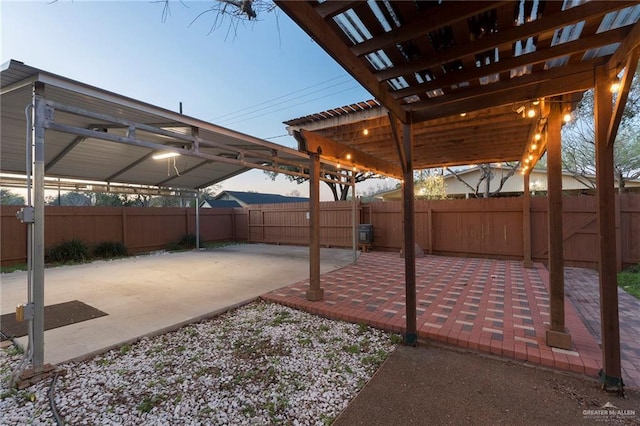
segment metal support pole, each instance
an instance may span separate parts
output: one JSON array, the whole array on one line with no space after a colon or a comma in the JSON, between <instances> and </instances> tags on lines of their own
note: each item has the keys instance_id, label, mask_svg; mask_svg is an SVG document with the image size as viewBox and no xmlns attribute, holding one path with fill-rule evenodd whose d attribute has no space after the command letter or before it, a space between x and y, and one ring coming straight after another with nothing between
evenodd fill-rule
<instances>
[{"instance_id":1,"label":"metal support pole","mask_svg":"<svg viewBox=\"0 0 640 426\"><path fill-rule=\"evenodd\" d=\"M550 297L550 327L546 332L546 345L571 350L571 336L565 331L564 288L563 235L563 225L562 216L563 212L562 193L561 137L562 107L561 102L552 102L548 122L547 143L548 193L548 258Z\"/></svg>"},{"instance_id":2,"label":"metal support pole","mask_svg":"<svg viewBox=\"0 0 640 426\"><path fill-rule=\"evenodd\" d=\"M196 190L195 207L195 212L196 244L196 248L200 250L200 224L199 205L200 197L199 199L200 190L198 189Z\"/></svg>"},{"instance_id":3,"label":"metal support pole","mask_svg":"<svg viewBox=\"0 0 640 426\"><path fill-rule=\"evenodd\" d=\"M411 124L405 124L403 130L403 137L405 157L406 166L404 169L403 186L404 244L405 274L406 288L406 330L404 338L406 345L413 345L417 344L416 290L415 251L414 214L414 190L412 157L413 147L413 131Z\"/></svg>"},{"instance_id":4,"label":"metal support pole","mask_svg":"<svg viewBox=\"0 0 640 426\"><path fill-rule=\"evenodd\" d=\"M33 176L34 225L33 234L33 269L32 292L34 308L32 344L33 342L32 365L35 374L42 373L44 365L44 217L44 167L45 131L46 107L44 97L45 85L37 81L34 85L33 100L34 107L33 126L33 140L34 148L32 172Z\"/></svg>"},{"instance_id":5,"label":"metal support pole","mask_svg":"<svg viewBox=\"0 0 640 426\"><path fill-rule=\"evenodd\" d=\"M608 129L612 114L612 95L609 89L609 80L607 70L600 66L597 70L594 99L595 129L596 140L595 144L596 170L596 180L598 205L599 257L599 279L603 369L600 374L604 389L623 392L623 384L621 372L621 364L618 297L616 265L616 247L614 169L614 144L608 144Z\"/></svg>"},{"instance_id":6,"label":"metal support pole","mask_svg":"<svg viewBox=\"0 0 640 426\"><path fill-rule=\"evenodd\" d=\"M309 202L310 212L310 236L309 241L310 247L310 288L306 291L307 300L316 301L323 299L323 290L320 286L320 215L319 192L320 155L313 152L310 156L309 178L310 188L310 198Z\"/></svg>"},{"instance_id":7,"label":"metal support pole","mask_svg":"<svg viewBox=\"0 0 640 426\"><path fill-rule=\"evenodd\" d=\"M355 172L353 172L351 181L352 187L352 238L353 260L354 266L357 262L357 236L358 230L357 209L356 187L355 176Z\"/></svg>"}]
</instances>

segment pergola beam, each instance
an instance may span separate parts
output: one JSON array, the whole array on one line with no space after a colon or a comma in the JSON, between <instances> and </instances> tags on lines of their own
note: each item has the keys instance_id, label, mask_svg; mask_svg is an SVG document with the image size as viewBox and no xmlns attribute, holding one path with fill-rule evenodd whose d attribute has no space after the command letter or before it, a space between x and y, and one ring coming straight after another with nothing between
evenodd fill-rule
<instances>
[{"instance_id":1,"label":"pergola beam","mask_svg":"<svg viewBox=\"0 0 640 426\"><path fill-rule=\"evenodd\" d=\"M349 48L344 43L342 39L333 31L327 31L327 24L324 19L320 17L309 2L303 1L291 1L277 0L276 4L301 28L305 30L324 50L332 56L335 61L343 66L357 81L371 93L388 109L403 122L406 122L407 115L404 109L390 96L389 89L383 85L380 85L376 78L372 76L368 68L360 59L353 55ZM315 36L322 33L322 37Z\"/></svg>"},{"instance_id":2,"label":"pergola beam","mask_svg":"<svg viewBox=\"0 0 640 426\"><path fill-rule=\"evenodd\" d=\"M298 139L298 142L304 144L304 146L300 146L300 150L311 153L319 153L323 158L340 163L344 166L362 168L370 170L376 173L398 178L403 175L401 168L353 148L346 145L340 144L330 139L313 132L301 130L302 140ZM351 157L347 158L348 154Z\"/></svg>"},{"instance_id":3,"label":"pergola beam","mask_svg":"<svg viewBox=\"0 0 640 426\"><path fill-rule=\"evenodd\" d=\"M395 66L375 73L377 80L382 81L409 74L450 62L454 60L484 52L500 45L510 45L520 40L527 39L532 34L543 35L547 33L551 36L556 29L583 21L588 18L603 16L610 12L621 9L638 3L634 1L600 1L591 2L562 11L549 16L495 33L478 40L450 48L440 54L435 55L424 60L415 61L409 64Z\"/></svg>"},{"instance_id":4,"label":"pergola beam","mask_svg":"<svg viewBox=\"0 0 640 426\"><path fill-rule=\"evenodd\" d=\"M624 75L622 79L616 100L614 110L608 128L607 145L613 145L622 117L626 104L633 79L635 73L638 65L638 61L640 54L640 46L634 50L630 52L627 58Z\"/></svg>"}]
</instances>

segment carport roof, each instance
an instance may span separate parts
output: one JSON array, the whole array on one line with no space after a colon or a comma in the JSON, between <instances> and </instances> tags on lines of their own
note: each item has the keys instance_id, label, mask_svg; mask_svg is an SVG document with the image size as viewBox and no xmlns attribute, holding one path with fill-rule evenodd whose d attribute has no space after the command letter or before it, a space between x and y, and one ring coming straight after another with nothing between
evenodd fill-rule
<instances>
[{"instance_id":1,"label":"carport roof","mask_svg":"<svg viewBox=\"0 0 640 426\"><path fill-rule=\"evenodd\" d=\"M27 125L25 110L33 101L34 86L42 87L47 105L45 143L45 172L47 177L87 180L99 184L87 187L105 190L124 184L147 191L155 189L162 193L203 188L255 168L277 171L301 170L308 165L308 156L304 153L251 136L69 79L11 59L0 68L1 87L0 171L5 174L25 175L26 153L25 137ZM162 160L152 159L154 155L164 151L179 152L180 156Z\"/></svg>"}]
</instances>

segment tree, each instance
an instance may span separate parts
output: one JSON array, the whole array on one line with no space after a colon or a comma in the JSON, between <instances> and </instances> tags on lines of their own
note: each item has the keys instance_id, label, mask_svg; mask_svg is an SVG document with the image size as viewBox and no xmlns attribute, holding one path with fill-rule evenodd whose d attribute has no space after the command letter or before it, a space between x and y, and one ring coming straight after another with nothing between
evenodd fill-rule
<instances>
[{"instance_id":1,"label":"tree","mask_svg":"<svg viewBox=\"0 0 640 426\"><path fill-rule=\"evenodd\" d=\"M476 198L488 198L497 196L501 191L508 179L514 175L518 168L520 163L516 162L514 163L505 163L507 172L502 174L497 188L493 191L491 191L491 181L496 177L493 171L490 163L481 164L477 166L481 171L481 175L477 182L473 183L468 182L456 171L448 167L446 168L447 172L453 174L455 178L471 190Z\"/></svg>"},{"instance_id":2,"label":"tree","mask_svg":"<svg viewBox=\"0 0 640 426\"><path fill-rule=\"evenodd\" d=\"M91 196L94 206L122 206L126 205L127 200L127 196L123 194L103 193L92 193Z\"/></svg>"},{"instance_id":3,"label":"tree","mask_svg":"<svg viewBox=\"0 0 640 426\"><path fill-rule=\"evenodd\" d=\"M197 20L205 16L213 15L213 20L210 27L209 34L217 30L228 22L227 32L227 36L231 33L236 37L238 26L242 23L259 20L259 15L268 12L272 12L277 10L275 3L271 0L215 0L210 4L209 8L201 12L192 20L191 25ZM170 4L170 0L160 0L163 4L162 17L162 21L165 22L171 14Z\"/></svg>"},{"instance_id":4,"label":"tree","mask_svg":"<svg viewBox=\"0 0 640 426\"><path fill-rule=\"evenodd\" d=\"M575 112L575 119L570 123L564 126L562 130L562 141L563 145L562 158L563 168L586 186L595 188L595 182L593 178L596 172L595 159L594 93L591 89L585 93ZM620 192L625 192L625 181L640 178L640 77L637 72L633 79L627 103L625 107L617 136L614 143L614 173Z\"/></svg>"},{"instance_id":5,"label":"tree","mask_svg":"<svg viewBox=\"0 0 640 426\"><path fill-rule=\"evenodd\" d=\"M420 198L430 200L442 200L447 198L446 186L442 172L442 169L426 169L422 170L419 170L414 178L414 191L417 192Z\"/></svg>"},{"instance_id":6,"label":"tree","mask_svg":"<svg viewBox=\"0 0 640 426\"><path fill-rule=\"evenodd\" d=\"M57 196L53 196L47 197L45 201L47 205L60 206L91 206L91 198L87 195L82 193L74 192L67 192Z\"/></svg>"},{"instance_id":7,"label":"tree","mask_svg":"<svg viewBox=\"0 0 640 426\"><path fill-rule=\"evenodd\" d=\"M2 188L0 191L0 205L25 205L25 198L22 196L13 192L10 190Z\"/></svg>"},{"instance_id":8,"label":"tree","mask_svg":"<svg viewBox=\"0 0 640 426\"><path fill-rule=\"evenodd\" d=\"M354 172L347 170L333 172L325 171L321 171L321 177L332 181L323 180L324 183L329 186L335 201L343 201L348 200L352 177ZM371 179L377 179L382 177L374 173L364 171L366 172L355 172L355 182L358 183ZM309 180L308 178L294 175L286 175L287 180L301 184ZM265 174L273 180L275 180L279 173L270 171L264 171ZM305 168L304 173L309 175L309 170Z\"/></svg>"}]
</instances>

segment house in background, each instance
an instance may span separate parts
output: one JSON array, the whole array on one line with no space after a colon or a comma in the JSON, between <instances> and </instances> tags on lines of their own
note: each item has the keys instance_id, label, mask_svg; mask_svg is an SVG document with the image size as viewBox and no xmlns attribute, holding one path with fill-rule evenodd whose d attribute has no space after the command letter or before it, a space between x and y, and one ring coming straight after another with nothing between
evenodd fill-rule
<instances>
[{"instance_id":1,"label":"house in background","mask_svg":"<svg viewBox=\"0 0 640 426\"><path fill-rule=\"evenodd\" d=\"M232 207L247 207L252 205L285 203L302 202L308 202L310 199L303 197L299 197L285 196L277 194L268 194L252 192L228 191L227 190L221 192L212 199L201 202L200 207L203 208L219 208L223 207L227 208Z\"/></svg>"},{"instance_id":2,"label":"house in background","mask_svg":"<svg viewBox=\"0 0 640 426\"><path fill-rule=\"evenodd\" d=\"M483 173L479 166L475 166L468 169L458 172L457 177L453 174L448 174L444 176L446 194L448 198L475 198L475 189ZM595 176L576 176L571 173L563 172L562 179L562 187L565 194L577 195L582 194L595 194ZM520 196L523 192L523 175L518 171L506 180L498 196ZM530 174L530 189L533 195L544 195L547 191L547 174L545 169L533 169ZM489 192L492 193L498 189L502 178L507 176L512 169L507 166L491 165L492 178L490 182ZM398 201L402 199L402 190L400 188L379 193L373 196L377 199L385 201ZM640 192L640 179L625 181L625 189L630 192ZM486 182L482 181L479 186L478 193L480 197L485 191ZM415 187L415 195L416 199L424 198L424 194L420 192L420 188ZM619 186L616 181L616 188ZM461 182L461 178L466 184Z\"/></svg>"}]
</instances>

